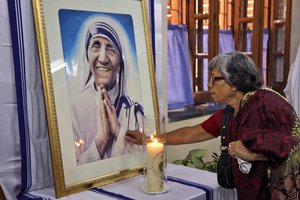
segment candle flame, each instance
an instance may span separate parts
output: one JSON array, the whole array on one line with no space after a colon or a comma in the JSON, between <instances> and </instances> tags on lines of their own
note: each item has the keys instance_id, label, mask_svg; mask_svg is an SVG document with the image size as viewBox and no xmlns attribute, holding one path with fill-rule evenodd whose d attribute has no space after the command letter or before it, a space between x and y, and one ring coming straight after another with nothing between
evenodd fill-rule
<instances>
[{"instance_id":1,"label":"candle flame","mask_svg":"<svg viewBox=\"0 0 300 200\"><path fill-rule=\"evenodd\" d=\"M155 144L159 143L158 142L157 138L155 138L153 142Z\"/></svg>"},{"instance_id":2,"label":"candle flame","mask_svg":"<svg viewBox=\"0 0 300 200\"><path fill-rule=\"evenodd\" d=\"M75 145L78 149L80 146L80 142L79 144L76 140L75 143Z\"/></svg>"},{"instance_id":3,"label":"candle flame","mask_svg":"<svg viewBox=\"0 0 300 200\"><path fill-rule=\"evenodd\" d=\"M81 144L85 144L85 141L82 139L80 139L79 142Z\"/></svg>"},{"instance_id":4,"label":"candle flame","mask_svg":"<svg viewBox=\"0 0 300 200\"><path fill-rule=\"evenodd\" d=\"M80 148L85 144L85 141L83 139L79 139L79 140L74 142L75 146L75 147Z\"/></svg>"},{"instance_id":5,"label":"candle flame","mask_svg":"<svg viewBox=\"0 0 300 200\"><path fill-rule=\"evenodd\" d=\"M151 133L150 138L152 142L154 139L154 137Z\"/></svg>"}]
</instances>

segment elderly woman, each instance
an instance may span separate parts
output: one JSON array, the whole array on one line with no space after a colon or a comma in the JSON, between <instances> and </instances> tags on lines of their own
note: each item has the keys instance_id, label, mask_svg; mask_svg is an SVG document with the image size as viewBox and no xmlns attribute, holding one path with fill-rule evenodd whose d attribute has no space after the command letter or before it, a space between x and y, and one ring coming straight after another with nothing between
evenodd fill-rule
<instances>
[{"instance_id":1,"label":"elderly woman","mask_svg":"<svg viewBox=\"0 0 300 200\"><path fill-rule=\"evenodd\" d=\"M271 198L269 190L268 167L272 167L271 185L272 195L272 199L277 199L279 189L285 188L284 181L284 176L293 175L299 164L299 138L300 134L299 125L299 120L292 106L278 93L268 88L262 88L262 82L256 67L251 58L239 52L232 52L219 55L214 58L209 64L210 77L209 86L209 91L215 102L223 103L232 107L232 112L229 119L226 138L228 146L228 151L231 156L231 163L235 186L238 194L238 199L256 200L259 199L263 200ZM186 144L203 141L217 137L220 135L222 117L224 110L220 110L205 121L200 124L189 127L185 127L166 133L166 145ZM138 131L128 131L126 139L134 143L141 143L141 137ZM251 163L251 168L247 172L240 170L238 159ZM294 190L284 191L290 197L299 196L299 191Z\"/></svg>"},{"instance_id":2,"label":"elderly woman","mask_svg":"<svg viewBox=\"0 0 300 200\"><path fill-rule=\"evenodd\" d=\"M104 17L100 18L98 17L88 24L84 39L84 55L82 64L79 66L83 72L81 84L78 85L72 84L71 94L72 114L72 122L75 144L77 164L87 163L115 156L119 156L136 151L141 150L140 146L129 143L124 139L125 134L128 129L138 129L143 116L143 107L139 103L128 96L126 90L126 75L129 67L133 67L131 57L129 57L131 52L125 50L130 45L121 45L127 43L124 36L122 41L120 35L124 34L114 20Z\"/></svg>"}]
</instances>

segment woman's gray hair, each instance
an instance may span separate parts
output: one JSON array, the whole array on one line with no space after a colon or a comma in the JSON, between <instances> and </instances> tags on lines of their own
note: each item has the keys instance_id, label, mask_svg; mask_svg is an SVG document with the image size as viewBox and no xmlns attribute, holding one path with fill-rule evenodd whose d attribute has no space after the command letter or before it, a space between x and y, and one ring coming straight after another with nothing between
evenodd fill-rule
<instances>
[{"instance_id":1,"label":"woman's gray hair","mask_svg":"<svg viewBox=\"0 0 300 200\"><path fill-rule=\"evenodd\" d=\"M262 80L258 69L250 57L241 52L234 52L226 53L218 55L212 59L209 63L208 68L210 72L215 69L219 69L221 71L222 75L227 83L237 88L238 91L245 93L256 90L262 86Z\"/></svg>"}]
</instances>

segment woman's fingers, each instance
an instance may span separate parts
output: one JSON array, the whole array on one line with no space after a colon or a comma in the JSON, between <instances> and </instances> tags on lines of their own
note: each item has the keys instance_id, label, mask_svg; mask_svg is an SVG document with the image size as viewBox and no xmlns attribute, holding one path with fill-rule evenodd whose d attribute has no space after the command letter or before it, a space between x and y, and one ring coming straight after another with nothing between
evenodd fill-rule
<instances>
[{"instance_id":1,"label":"woman's fingers","mask_svg":"<svg viewBox=\"0 0 300 200\"><path fill-rule=\"evenodd\" d=\"M142 141L143 135L140 131L136 130L129 130L126 132L125 139L135 144L142 144Z\"/></svg>"},{"instance_id":2,"label":"woman's fingers","mask_svg":"<svg viewBox=\"0 0 300 200\"><path fill-rule=\"evenodd\" d=\"M115 137L117 137L120 129L120 124L118 120L117 113L116 115L116 110L113 103L112 102L106 89L104 88L106 87L102 87L101 90L103 102L103 112L105 112L106 118L107 119L106 123L108 124L108 128L109 128L111 134Z\"/></svg>"},{"instance_id":3,"label":"woman's fingers","mask_svg":"<svg viewBox=\"0 0 300 200\"><path fill-rule=\"evenodd\" d=\"M238 140L230 143L229 142L228 150L229 154L234 158L238 157L242 159L247 161L251 160L251 154L252 152L247 149L245 145L244 145L242 141Z\"/></svg>"}]
</instances>

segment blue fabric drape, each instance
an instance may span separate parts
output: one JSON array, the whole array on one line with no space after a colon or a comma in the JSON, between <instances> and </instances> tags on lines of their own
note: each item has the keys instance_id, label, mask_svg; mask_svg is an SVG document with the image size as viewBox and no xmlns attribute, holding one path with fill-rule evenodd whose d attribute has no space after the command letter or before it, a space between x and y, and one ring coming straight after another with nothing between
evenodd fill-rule
<instances>
[{"instance_id":1,"label":"blue fabric drape","mask_svg":"<svg viewBox=\"0 0 300 200\"><path fill-rule=\"evenodd\" d=\"M267 62L266 64L267 60L267 50L268 46L269 32L267 29L264 29L263 38L263 53L262 68L263 72L262 70L263 80L265 84L266 82L266 78L267 70L266 72Z\"/></svg>"},{"instance_id":2,"label":"blue fabric drape","mask_svg":"<svg viewBox=\"0 0 300 200\"><path fill-rule=\"evenodd\" d=\"M8 5L11 31L12 45L14 64L16 92L18 113L19 134L20 138L21 158L21 193L28 191L31 185L30 170L30 153L27 153L30 151L29 138L30 138L29 134L27 112L26 84L25 67L24 55L23 36L23 25L21 15L22 17L20 6L21 8L20 1L8 1Z\"/></svg>"},{"instance_id":3,"label":"blue fabric drape","mask_svg":"<svg viewBox=\"0 0 300 200\"><path fill-rule=\"evenodd\" d=\"M235 50L234 46L233 35L231 30L220 30L219 33L219 53L223 53L230 52Z\"/></svg>"},{"instance_id":4,"label":"blue fabric drape","mask_svg":"<svg viewBox=\"0 0 300 200\"><path fill-rule=\"evenodd\" d=\"M235 50L234 45L232 31L230 30L220 30L219 33L219 51L220 55L222 53L230 52ZM203 88L206 92L208 89L208 85L207 87L208 81L208 61L206 58L203 63L203 75L204 73L203 82ZM204 30L203 36L203 40L204 52L208 52L208 34L207 30Z\"/></svg>"},{"instance_id":5,"label":"blue fabric drape","mask_svg":"<svg viewBox=\"0 0 300 200\"><path fill-rule=\"evenodd\" d=\"M234 46L233 35L231 30L220 30L219 33L219 51L220 55L222 53L230 52L235 50ZM206 92L208 89L208 59L205 59L203 65L203 88ZM207 30L204 30L203 36L203 40L204 52L208 53L208 34Z\"/></svg>"},{"instance_id":6,"label":"blue fabric drape","mask_svg":"<svg viewBox=\"0 0 300 200\"><path fill-rule=\"evenodd\" d=\"M34 25L34 21L32 9L32 2L29 0L7 0L9 15L9 22L11 30L12 48L13 56L12 54L13 64L11 67L15 70L15 77L16 93L18 109L18 121L14 121L19 124L18 132L20 140L20 145L15 148L20 148L21 160L15 160L13 164L17 166L21 165L21 186L20 193L24 193L41 188L53 186L52 164L51 161L50 150L47 125L45 112L44 97L41 78L40 67L38 57L37 48Z\"/></svg>"},{"instance_id":7,"label":"blue fabric drape","mask_svg":"<svg viewBox=\"0 0 300 200\"><path fill-rule=\"evenodd\" d=\"M168 25L168 109L172 109L185 106L193 105L194 103L192 93L192 85L190 68L190 64L188 42L188 38L186 26L182 25Z\"/></svg>"},{"instance_id":8,"label":"blue fabric drape","mask_svg":"<svg viewBox=\"0 0 300 200\"><path fill-rule=\"evenodd\" d=\"M268 45L267 45L269 37L269 33L268 29L264 29L263 36L263 50L262 55L263 53L262 62L262 78L264 82L264 85L266 82L266 63L267 49ZM248 52L252 52L252 30L248 29L247 32L247 50ZM260 67L259 65L258 67Z\"/></svg>"},{"instance_id":9,"label":"blue fabric drape","mask_svg":"<svg viewBox=\"0 0 300 200\"><path fill-rule=\"evenodd\" d=\"M168 52L169 50L168 59L168 102L168 107L169 109L192 105L194 101L190 99L192 94L190 90L190 86L191 80L190 74L188 49L186 28L182 25L168 25ZM228 52L235 51L234 43L233 38L233 34L231 30L219 30L219 53L224 53ZM264 30L263 41L263 55L262 68L263 80L265 80L266 74L266 56L268 36L268 30ZM208 60L204 58L203 65L203 89L208 91ZM208 34L207 30L203 30L203 52L208 52ZM247 51L251 51L252 47L252 31L248 29L247 36Z\"/></svg>"},{"instance_id":10,"label":"blue fabric drape","mask_svg":"<svg viewBox=\"0 0 300 200\"><path fill-rule=\"evenodd\" d=\"M187 40L187 34L185 26L181 25L168 25L168 52L169 50L168 59L169 62L168 67L168 103L169 109L181 107L191 105L193 105L192 92L189 88L193 89L189 84L191 82L189 54L189 50ZM231 30L219 30L219 52L222 53L233 51L235 50L234 45L233 39L233 35ZM208 60L204 58L203 65L203 89L208 91ZM208 52L208 34L207 30L203 30L203 52Z\"/></svg>"},{"instance_id":11,"label":"blue fabric drape","mask_svg":"<svg viewBox=\"0 0 300 200\"><path fill-rule=\"evenodd\" d=\"M155 54L156 50L155 43L155 21L154 8L154 4L155 4L154 0L150 0L149 3L148 7L149 9L148 15L149 19L150 28L152 44L152 52L153 54L154 56ZM153 56L154 65L155 68L156 66L156 58Z\"/></svg>"},{"instance_id":12,"label":"blue fabric drape","mask_svg":"<svg viewBox=\"0 0 300 200\"><path fill-rule=\"evenodd\" d=\"M7 199L15 199L15 194L20 192L21 173L20 158L21 160L20 151L20 143L19 134L17 97L16 96L14 72L12 45L10 29L8 6L7 0L0 0L0 73L0 122L0 161L0 185Z\"/></svg>"}]
</instances>

